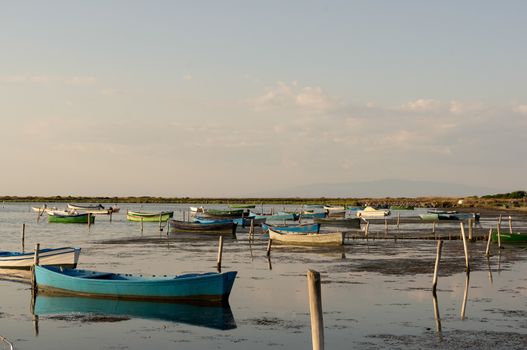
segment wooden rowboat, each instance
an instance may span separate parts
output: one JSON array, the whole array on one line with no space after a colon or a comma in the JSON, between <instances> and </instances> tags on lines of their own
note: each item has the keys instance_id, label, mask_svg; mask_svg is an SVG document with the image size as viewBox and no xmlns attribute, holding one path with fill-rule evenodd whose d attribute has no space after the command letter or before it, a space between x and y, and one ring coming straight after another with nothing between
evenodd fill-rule
<instances>
[{"instance_id":1,"label":"wooden rowboat","mask_svg":"<svg viewBox=\"0 0 527 350\"><path fill-rule=\"evenodd\" d=\"M380 209L376 209L372 207L368 206L364 210L360 210L356 212L357 217L376 217L383 216L381 217L387 216L391 213L390 212L389 210Z\"/></svg>"},{"instance_id":2,"label":"wooden rowboat","mask_svg":"<svg viewBox=\"0 0 527 350\"><path fill-rule=\"evenodd\" d=\"M89 219L91 224L95 222L95 216L87 213L80 213L82 214L74 213L70 213L62 211L48 211L48 222L53 223L80 223L87 224Z\"/></svg>"},{"instance_id":3,"label":"wooden rowboat","mask_svg":"<svg viewBox=\"0 0 527 350\"><path fill-rule=\"evenodd\" d=\"M205 209L203 215L206 217L216 217L227 218L227 217L231 218L242 217L244 214L245 210L243 209L220 210L218 210L220 209Z\"/></svg>"},{"instance_id":4,"label":"wooden rowboat","mask_svg":"<svg viewBox=\"0 0 527 350\"><path fill-rule=\"evenodd\" d=\"M213 222L209 223L193 222L189 222L177 220L170 220L169 222L170 232L184 232L204 234L217 234L228 233L234 236L236 235L237 224L231 221L225 222Z\"/></svg>"},{"instance_id":5,"label":"wooden rowboat","mask_svg":"<svg viewBox=\"0 0 527 350\"><path fill-rule=\"evenodd\" d=\"M262 224L262 229L265 231L272 229L276 231L284 232L307 233L319 233L320 229L320 224L316 223L311 224L307 224L287 225L280 225Z\"/></svg>"},{"instance_id":6,"label":"wooden rowboat","mask_svg":"<svg viewBox=\"0 0 527 350\"><path fill-rule=\"evenodd\" d=\"M76 267L80 253L81 248L64 247L52 249L48 248L44 249L39 249L39 260L41 265L48 266ZM7 251L0 251L0 268L5 268L28 269L34 264L34 253L13 252Z\"/></svg>"},{"instance_id":7,"label":"wooden rowboat","mask_svg":"<svg viewBox=\"0 0 527 350\"><path fill-rule=\"evenodd\" d=\"M324 225L330 226L334 226L352 228L360 228L361 220L360 218L314 218L314 222L317 223Z\"/></svg>"},{"instance_id":8,"label":"wooden rowboat","mask_svg":"<svg viewBox=\"0 0 527 350\"><path fill-rule=\"evenodd\" d=\"M500 239L502 243L527 243L527 233L523 233L515 232L512 233L508 232L500 232ZM492 230L492 236L491 238L493 242L498 242L498 239L497 230Z\"/></svg>"},{"instance_id":9,"label":"wooden rowboat","mask_svg":"<svg viewBox=\"0 0 527 350\"><path fill-rule=\"evenodd\" d=\"M328 216L340 216L345 215L345 212L346 210L344 206L324 206L325 211L326 211Z\"/></svg>"},{"instance_id":10,"label":"wooden rowboat","mask_svg":"<svg viewBox=\"0 0 527 350\"><path fill-rule=\"evenodd\" d=\"M157 222L161 221L163 222L168 220L173 217L174 214L173 211L150 212L138 212L129 210L127 213L127 220L135 222Z\"/></svg>"},{"instance_id":11,"label":"wooden rowboat","mask_svg":"<svg viewBox=\"0 0 527 350\"><path fill-rule=\"evenodd\" d=\"M99 204L95 205L88 205L76 204L72 204L68 203L67 206L68 209L75 210L79 210L83 211L88 210L100 210L105 209L103 205Z\"/></svg>"},{"instance_id":12,"label":"wooden rowboat","mask_svg":"<svg viewBox=\"0 0 527 350\"><path fill-rule=\"evenodd\" d=\"M233 209L252 209L256 207L256 205L254 204L230 204L229 207Z\"/></svg>"},{"instance_id":13,"label":"wooden rowboat","mask_svg":"<svg viewBox=\"0 0 527 350\"><path fill-rule=\"evenodd\" d=\"M150 276L136 275L73 269L64 269L53 267L35 266L35 277L38 290L47 293L70 294L83 296L137 300L204 301L219 303L227 301L231 291L237 272L190 274L174 276Z\"/></svg>"},{"instance_id":14,"label":"wooden rowboat","mask_svg":"<svg viewBox=\"0 0 527 350\"><path fill-rule=\"evenodd\" d=\"M274 243L289 245L305 245L338 246L343 245L344 237L344 233L340 232L330 233L315 234L309 233L291 233L276 231L272 229L268 229L269 237L272 241Z\"/></svg>"}]
</instances>

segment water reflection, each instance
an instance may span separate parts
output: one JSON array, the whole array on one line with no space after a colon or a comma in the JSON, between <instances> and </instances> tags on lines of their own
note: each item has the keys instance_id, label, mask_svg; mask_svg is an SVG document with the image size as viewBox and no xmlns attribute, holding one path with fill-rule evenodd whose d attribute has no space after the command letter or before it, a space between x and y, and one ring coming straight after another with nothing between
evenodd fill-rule
<instances>
[{"instance_id":1,"label":"water reflection","mask_svg":"<svg viewBox=\"0 0 527 350\"><path fill-rule=\"evenodd\" d=\"M464 320L465 318L466 305L468 300L468 292L469 288L470 272L468 271L467 270L466 275L465 283L464 296L461 311L461 320Z\"/></svg>"},{"instance_id":2,"label":"water reflection","mask_svg":"<svg viewBox=\"0 0 527 350\"><path fill-rule=\"evenodd\" d=\"M441 321L439 311L437 297L437 295L434 291L433 293L433 300L434 312L434 316L436 324L436 332L437 332L440 337L441 335L442 328L441 325Z\"/></svg>"},{"instance_id":3,"label":"water reflection","mask_svg":"<svg viewBox=\"0 0 527 350\"><path fill-rule=\"evenodd\" d=\"M49 315L86 314L94 316L103 315L130 317L168 321L215 329L224 330L237 328L233 314L229 305L211 306L207 305L158 302L90 298L73 296L57 296L37 294L32 310L38 321L38 316Z\"/></svg>"}]
</instances>

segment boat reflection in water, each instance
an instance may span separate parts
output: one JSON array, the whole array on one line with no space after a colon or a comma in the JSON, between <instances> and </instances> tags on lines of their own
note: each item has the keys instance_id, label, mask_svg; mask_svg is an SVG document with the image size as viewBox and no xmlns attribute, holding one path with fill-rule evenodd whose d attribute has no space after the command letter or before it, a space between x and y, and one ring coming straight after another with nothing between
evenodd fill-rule
<instances>
[{"instance_id":1,"label":"boat reflection in water","mask_svg":"<svg viewBox=\"0 0 527 350\"><path fill-rule=\"evenodd\" d=\"M40 316L48 315L83 314L125 316L149 319L168 321L221 330L229 330L237 327L229 304L217 305L198 304L157 302L145 301L137 301L114 299L91 298L74 296L63 296L47 295L39 293L34 301L34 306L33 311L35 315Z\"/></svg>"}]
</instances>

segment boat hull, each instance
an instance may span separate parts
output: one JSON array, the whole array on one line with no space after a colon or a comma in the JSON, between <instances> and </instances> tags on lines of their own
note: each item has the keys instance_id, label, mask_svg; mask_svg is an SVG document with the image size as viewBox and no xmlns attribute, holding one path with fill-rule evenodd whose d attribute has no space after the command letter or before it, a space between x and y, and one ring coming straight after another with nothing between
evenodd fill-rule
<instances>
[{"instance_id":1,"label":"boat hull","mask_svg":"<svg viewBox=\"0 0 527 350\"><path fill-rule=\"evenodd\" d=\"M520 233L500 232L500 241L503 243L527 243L527 234L523 233ZM492 236L491 238L493 242L498 242L498 239L497 230L493 230L492 232Z\"/></svg>"},{"instance_id":2,"label":"boat hull","mask_svg":"<svg viewBox=\"0 0 527 350\"><path fill-rule=\"evenodd\" d=\"M95 216L90 214L90 215L86 213L84 214L71 214L63 215L55 213L48 212L48 222L53 223L74 223L87 224L89 219L90 223L94 223L95 219Z\"/></svg>"},{"instance_id":3,"label":"boat hull","mask_svg":"<svg viewBox=\"0 0 527 350\"><path fill-rule=\"evenodd\" d=\"M237 272L193 274L163 277L147 277L91 271L85 270L68 269L61 271L60 268L36 266L35 271L36 282L39 290L49 293L62 294L72 294L81 296L135 300L158 300L185 301L200 300L212 302L222 302L228 300Z\"/></svg>"},{"instance_id":4,"label":"boat hull","mask_svg":"<svg viewBox=\"0 0 527 350\"><path fill-rule=\"evenodd\" d=\"M289 225L278 225L262 224L262 228L265 232L269 229L271 229L283 232L287 232L308 233L318 233L320 230L320 224L316 223L312 224Z\"/></svg>"},{"instance_id":5,"label":"boat hull","mask_svg":"<svg viewBox=\"0 0 527 350\"><path fill-rule=\"evenodd\" d=\"M272 240L273 244L296 245L321 246L339 246L343 245L344 237L344 233L340 232L332 233L314 234L286 233L282 233L269 229L269 238Z\"/></svg>"},{"instance_id":6,"label":"boat hull","mask_svg":"<svg viewBox=\"0 0 527 350\"><path fill-rule=\"evenodd\" d=\"M127 211L127 220L134 222L163 222L168 220L173 217L174 213L169 211L165 212L150 213L144 212L139 212Z\"/></svg>"},{"instance_id":7,"label":"boat hull","mask_svg":"<svg viewBox=\"0 0 527 350\"><path fill-rule=\"evenodd\" d=\"M360 228L361 220L360 218L344 218L340 219L336 218L314 218L314 222L317 223L324 225L331 226L343 227L352 228Z\"/></svg>"},{"instance_id":8,"label":"boat hull","mask_svg":"<svg viewBox=\"0 0 527 350\"><path fill-rule=\"evenodd\" d=\"M39 261L41 265L48 266L76 267L80 253L80 248L63 247L65 248L49 249L43 249L39 250ZM28 269L33 266L34 258L34 253L1 252L0 253L0 268L7 268Z\"/></svg>"},{"instance_id":9,"label":"boat hull","mask_svg":"<svg viewBox=\"0 0 527 350\"><path fill-rule=\"evenodd\" d=\"M190 222L181 221L177 220L169 220L170 232L183 232L203 234L221 234L228 233L234 236L236 235L237 224L232 222L222 222L218 223L214 222L210 223Z\"/></svg>"}]
</instances>

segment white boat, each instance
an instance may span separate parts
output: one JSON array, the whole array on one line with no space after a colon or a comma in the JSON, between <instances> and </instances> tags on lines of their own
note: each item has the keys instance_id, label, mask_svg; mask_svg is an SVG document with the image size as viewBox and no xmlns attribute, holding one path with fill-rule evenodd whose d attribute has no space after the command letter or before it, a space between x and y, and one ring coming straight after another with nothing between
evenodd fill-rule
<instances>
[{"instance_id":1,"label":"white boat","mask_svg":"<svg viewBox=\"0 0 527 350\"><path fill-rule=\"evenodd\" d=\"M49 249L39 249L39 264L47 266L53 266L76 267L80 253L80 248L62 247L63 248ZM20 252L0 251L0 268L30 268L33 264L34 256L34 252L26 253Z\"/></svg>"},{"instance_id":2,"label":"white boat","mask_svg":"<svg viewBox=\"0 0 527 350\"><path fill-rule=\"evenodd\" d=\"M39 213L43 213L47 212L51 210L57 210L57 208L56 207L52 207L48 208L45 204L43 207L31 207L32 211Z\"/></svg>"},{"instance_id":3,"label":"white boat","mask_svg":"<svg viewBox=\"0 0 527 350\"><path fill-rule=\"evenodd\" d=\"M338 246L343 245L344 237L344 232L324 233L300 233L282 232L272 229L268 229L269 237L274 243L290 245L311 245L334 246Z\"/></svg>"},{"instance_id":4,"label":"white boat","mask_svg":"<svg viewBox=\"0 0 527 350\"><path fill-rule=\"evenodd\" d=\"M346 210L344 206L324 206L324 210L326 211L328 216L330 216L345 215Z\"/></svg>"},{"instance_id":5,"label":"white boat","mask_svg":"<svg viewBox=\"0 0 527 350\"><path fill-rule=\"evenodd\" d=\"M101 210L105 209L103 205L99 204L95 205L90 205L72 204L68 203L67 205L68 209L75 210L80 210L84 211L91 210Z\"/></svg>"},{"instance_id":6,"label":"white boat","mask_svg":"<svg viewBox=\"0 0 527 350\"><path fill-rule=\"evenodd\" d=\"M190 206L189 208L191 213L204 213L204 211L205 211L203 206L197 207Z\"/></svg>"},{"instance_id":7,"label":"white boat","mask_svg":"<svg viewBox=\"0 0 527 350\"><path fill-rule=\"evenodd\" d=\"M372 207L368 206L363 210L357 211L356 215L358 216L356 217L382 217L390 215L390 210L384 209L376 209Z\"/></svg>"}]
</instances>

